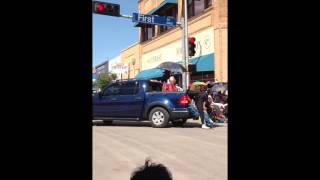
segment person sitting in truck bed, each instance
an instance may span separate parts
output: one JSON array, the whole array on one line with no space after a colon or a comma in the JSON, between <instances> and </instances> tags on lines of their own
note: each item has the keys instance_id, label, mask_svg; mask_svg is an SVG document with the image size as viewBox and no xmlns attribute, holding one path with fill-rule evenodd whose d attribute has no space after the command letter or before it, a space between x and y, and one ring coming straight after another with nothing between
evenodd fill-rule
<instances>
[{"instance_id":1,"label":"person sitting in truck bed","mask_svg":"<svg viewBox=\"0 0 320 180\"><path fill-rule=\"evenodd\" d=\"M164 82L163 85L162 91L165 92L176 92L177 90L176 84L175 86L176 81L174 77L175 76L171 76L167 81L168 82Z\"/></svg>"}]
</instances>

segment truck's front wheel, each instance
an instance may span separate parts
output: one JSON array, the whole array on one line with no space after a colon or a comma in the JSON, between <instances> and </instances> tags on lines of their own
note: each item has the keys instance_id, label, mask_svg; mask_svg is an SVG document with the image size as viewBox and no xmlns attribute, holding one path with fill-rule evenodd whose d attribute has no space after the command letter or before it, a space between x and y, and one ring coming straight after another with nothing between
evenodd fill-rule
<instances>
[{"instance_id":1,"label":"truck's front wheel","mask_svg":"<svg viewBox=\"0 0 320 180\"><path fill-rule=\"evenodd\" d=\"M157 128L162 128L167 126L169 121L169 114L165 109L160 107L156 107L151 110L149 114L149 119L151 122L152 127Z\"/></svg>"}]
</instances>

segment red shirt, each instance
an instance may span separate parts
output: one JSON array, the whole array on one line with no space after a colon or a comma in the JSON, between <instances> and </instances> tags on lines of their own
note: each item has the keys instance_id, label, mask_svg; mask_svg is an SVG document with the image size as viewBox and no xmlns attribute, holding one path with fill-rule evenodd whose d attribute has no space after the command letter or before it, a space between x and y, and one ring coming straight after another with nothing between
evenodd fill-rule
<instances>
[{"instance_id":1,"label":"red shirt","mask_svg":"<svg viewBox=\"0 0 320 180\"><path fill-rule=\"evenodd\" d=\"M168 92L177 91L177 90L176 86L170 83L163 83L163 90L161 91L166 92Z\"/></svg>"}]
</instances>

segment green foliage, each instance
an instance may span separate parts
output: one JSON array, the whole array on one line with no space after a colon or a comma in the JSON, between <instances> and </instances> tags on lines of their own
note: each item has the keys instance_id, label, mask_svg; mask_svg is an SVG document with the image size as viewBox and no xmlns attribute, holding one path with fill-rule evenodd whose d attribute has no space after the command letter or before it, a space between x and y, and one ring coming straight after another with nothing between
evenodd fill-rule
<instances>
[{"instance_id":1,"label":"green foliage","mask_svg":"<svg viewBox=\"0 0 320 180\"><path fill-rule=\"evenodd\" d=\"M115 74L111 74L111 78L114 80L117 79L117 75Z\"/></svg>"},{"instance_id":2,"label":"green foliage","mask_svg":"<svg viewBox=\"0 0 320 180\"><path fill-rule=\"evenodd\" d=\"M100 73L98 76L97 81L96 80L98 88L102 89L101 90L106 86L111 83L111 82L117 78L117 75L115 74Z\"/></svg>"},{"instance_id":3,"label":"green foliage","mask_svg":"<svg viewBox=\"0 0 320 180\"><path fill-rule=\"evenodd\" d=\"M92 81L92 89L98 89L98 86L97 81Z\"/></svg>"}]
</instances>

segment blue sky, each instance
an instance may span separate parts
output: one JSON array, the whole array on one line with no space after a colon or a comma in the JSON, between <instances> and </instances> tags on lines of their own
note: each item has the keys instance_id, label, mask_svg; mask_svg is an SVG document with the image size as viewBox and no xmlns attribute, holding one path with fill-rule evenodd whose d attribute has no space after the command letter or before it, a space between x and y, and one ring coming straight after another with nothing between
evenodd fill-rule
<instances>
[{"instance_id":1,"label":"blue sky","mask_svg":"<svg viewBox=\"0 0 320 180\"><path fill-rule=\"evenodd\" d=\"M93 13L93 66L97 65L108 59L111 59L119 55L121 50L138 41L138 28L134 27L131 19L120 18L111 16L99 15ZM113 3L120 4L120 14L130 15L134 12L138 12L138 0L99 0L101 1Z\"/></svg>"}]
</instances>

